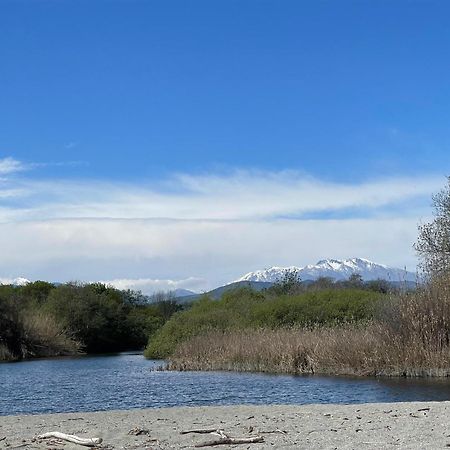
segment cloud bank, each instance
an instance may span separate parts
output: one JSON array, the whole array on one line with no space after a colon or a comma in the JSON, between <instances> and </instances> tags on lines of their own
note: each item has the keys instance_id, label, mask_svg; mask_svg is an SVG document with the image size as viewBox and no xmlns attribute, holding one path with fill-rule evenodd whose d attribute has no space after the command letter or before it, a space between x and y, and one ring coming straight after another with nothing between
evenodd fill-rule
<instances>
[{"instance_id":1,"label":"cloud bank","mask_svg":"<svg viewBox=\"0 0 450 450\"><path fill-rule=\"evenodd\" d=\"M180 280L170 280L148 279L124 279L104 280L100 280L100 282L114 287L118 289L125 290L129 289L143 292L144 293L153 293L163 291L165 292L170 291L175 291L179 289L187 289L200 293L207 280L191 277L191 278Z\"/></svg>"},{"instance_id":2,"label":"cloud bank","mask_svg":"<svg viewBox=\"0 0 450 450\"><path fill-rule=\"evenodd\" d=\"M225 174L175 174L168 178L150 183L128 183L81 180L34 179L31 171L24 172L25 165L11 158L0 160L0 276L55 280L112 280L124 286L149 292L162 289L185 288L200 291L229 281L249 271L273 265L303 265L324 258L361 256L386 264L415 269L415 259L412 246L417 234L417 223L428 216L431 195L443 186L446 178L438 176L380 178L361 183L340 183L326 181L295 171L272 172L236 170Z\"/></svg>"}]
</instances>

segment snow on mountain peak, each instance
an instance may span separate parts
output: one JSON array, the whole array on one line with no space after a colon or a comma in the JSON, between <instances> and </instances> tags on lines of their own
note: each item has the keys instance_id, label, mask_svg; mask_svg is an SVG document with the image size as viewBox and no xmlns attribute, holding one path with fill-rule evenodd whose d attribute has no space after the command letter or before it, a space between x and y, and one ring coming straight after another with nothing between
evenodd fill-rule
<instances>
[{"instance_id":1,"label":"snow on mountain peak","mask_svg":"<svg viewBox=\"0 0 450 450\"><path fill-rule=\"evenodd\" d=\"M23 286L31 282L27 279L22 277L16 277L18 278L10 279L0 278L0 285L6 285Z\"/></svg>"},{"instance_id":2,"label":"snow on mountain peak","mask_svg":"<svg viewBox=\"0 0 450 450\"><path fill-rule=\"evenodd\" d=\"M366 281L378 279L382 279L390 281L416 281L416 275L403 269L393 268L380 264L375 263L369 260L361 258L352 258L347 260L329 259L320 260L315 264L302 267L290 266L292 267L273 267L248 273L236 281L254 281L275 282L281 279L286 272L296 270L301 280L315 280L321 277L328 277L337 280L345 280L354 274L359 274Z\"/></svg>"}]
</instances>

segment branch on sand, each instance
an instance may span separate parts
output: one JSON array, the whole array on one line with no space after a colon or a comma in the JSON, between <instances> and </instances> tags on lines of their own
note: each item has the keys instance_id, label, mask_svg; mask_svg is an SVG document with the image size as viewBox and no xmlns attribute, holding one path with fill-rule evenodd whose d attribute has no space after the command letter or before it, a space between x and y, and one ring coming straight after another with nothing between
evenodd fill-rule
<instances>
[{"instance_id":1,"label":"branch on sand","mask_svg":"<svg viewBox=\"0 0 450 450\"><path fill-rule=\"evenodd\" d=\"M191 434L189 433L204 434L215 433L217 432L217 428L211 428L207 429L196 429L181 431L180 434Z\"/></svg>"},{"instance_id":2,"label":"branch on sand","mask_svg":"<svg viewBox=\"0 0 450 450\"><path fill-rule=\"evenodd\" d=\"M102 438L80 438L80 437L59 432L47 432L36 437L39 439L43 439L54 438L63 440L80 445L90 447L94 447L102 443Z\"/></svg>"},{"instance_id":3,"label":"branch on sand","mask_svg":"<svg viewBox=\"0 0 450 450\"><path fill-rule=\"evenodd\" d=\"M232 438L227 435L223 430L217 430L213 433L220 435L219 439L214 440L201 443L195 445L196 448L213 446L220 445L227 445L244 444L259 443L264 442L264 437L258 436L247 438Z\"/></svg>"}]
</instances>

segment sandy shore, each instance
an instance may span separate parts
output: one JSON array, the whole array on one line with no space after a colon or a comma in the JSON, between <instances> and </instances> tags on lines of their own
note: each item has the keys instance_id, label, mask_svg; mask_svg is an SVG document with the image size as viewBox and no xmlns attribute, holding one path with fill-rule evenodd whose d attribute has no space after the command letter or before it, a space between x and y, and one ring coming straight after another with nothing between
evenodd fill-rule
<instances>
[{"instance_id":1,"label":"sandy shore","mask_svg":"<svg viewBox=\"0 0 450 450\"><path fill-rule=\"evenodd\" d=\"M197 444L219 438L213 434L181 434L181 432L196 429L220 429L233 438L263 436L264 442L238 445L222 445L218 448L264 449L268 448L285 449L436 449L450 447L450 402L437 402L419 403L406 403L346 405L265 406L191 407L100 412L23 416L0 416L0 449L82 449L87 447L50 440L41 441L32 439L43 432L58 431L83 437L102 437L104 447L112 449L166 449L193 448Z\"/></svg>"}]
</instances>

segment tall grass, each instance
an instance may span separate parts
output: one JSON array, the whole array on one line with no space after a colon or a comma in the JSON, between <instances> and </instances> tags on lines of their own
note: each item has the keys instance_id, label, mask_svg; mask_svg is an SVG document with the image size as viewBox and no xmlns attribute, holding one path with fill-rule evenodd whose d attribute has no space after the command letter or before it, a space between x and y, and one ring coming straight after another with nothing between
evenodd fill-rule
<instances>
[{"instance_id":1,"label":"tall grass","mask_svg":"<svg viewBox=\"0 0 450 450\"><path fill-rule=\"evenodd\" d=\"M26 315L22 318L23 334L23 344L25 355L22 357L57 356L78 354L81 348L81 344L73 338L61 324L53 317L40 312L35 312Z\"/></svg>"},{"instance_id":2,"label":"tall grass","mask_svg":"<svg viewBox=\"0 0 450 450\"><path fill-rule=\"evenodd\" d=\"M375 324L364 328L349 327L325 328L310 330L273 330L269 329L215 332L193 338L179 345L170 359L169 368L175 370L228 370L299 374L369 375L376 376L450 376L450 351L448 347L438 352L432 351L423 346L405 346L395 340L395 336L389 335L383 327Z\"/></svg>"},{"instance_id":3,"label":"tall grass","mask_svg":"<svg viewBox=\"0 0 450 450\"><path fill-rule=\"evenodd\" d=\"M169 367L178 370L230 370L301 374L312 373L350 375L423 376L450 376L450 276L437 278L413 292L401 293L382 302L373 319L368 323L329 326L249 329L240 330L210 331L181 342L176 348L170 359Z\"/></svg>"},{"instance_id":4,"label":"tall grass","mask_svg":"<svg viewBox=\"0 0 450 450\"><path fill-rule=\"evenodd\" d=\"M52 316L46 315L38 311L28 311L27 313L23 312L18 316L15 332L15 336L13 342L0 342L0 361L7 361L33 357L73 355L79 352L81 347L80 343L70 336L61 324L55 320Z\"/></svg>"}]
</instances>

